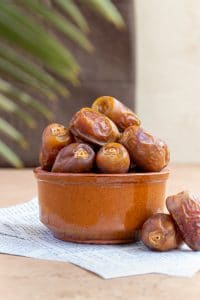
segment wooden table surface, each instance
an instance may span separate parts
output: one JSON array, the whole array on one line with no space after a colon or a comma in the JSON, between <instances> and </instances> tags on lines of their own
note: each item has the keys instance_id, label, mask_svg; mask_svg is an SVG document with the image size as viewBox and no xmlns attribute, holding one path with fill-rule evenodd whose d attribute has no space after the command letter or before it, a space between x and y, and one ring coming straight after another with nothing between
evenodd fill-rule
<instances>
[{"instance_id":1,"label":"wooden table surface","mask_svg":"<svg viewBox=\"0 0 200 300\"><path fill-rule=\"evenodd\" d=\"M181 299L200 300L200 272L191 278L170 277L163 275L153 274L134 276L109 280L104 280L91 273L71 264L59 262L45 261L0 254L0 300L49 300L70 299L75 300L90 299L94 300L98 299L109 300L115 299L119 300L134 299L146 299L151 300L164 299ZM10 205L27 201L36 194L36 184L31 170L18 170L0 169L0 206L3 207ZM168 185L167 194L175 193L184 189L188 189L196 192L200 191L200 165L175 165L171 166L172 173Z\"/></svg>"}]
</instances>

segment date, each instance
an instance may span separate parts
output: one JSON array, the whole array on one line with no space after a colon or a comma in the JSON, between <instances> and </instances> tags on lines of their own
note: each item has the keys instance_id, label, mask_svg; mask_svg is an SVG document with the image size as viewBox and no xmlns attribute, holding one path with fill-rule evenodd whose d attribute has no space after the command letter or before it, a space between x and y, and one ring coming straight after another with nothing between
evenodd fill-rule
<instances>
[{"instance_id":1,"label":"date","mask_svg":"<svg viewBox=\"0 0 200 300\"><path fill-rule=\"evenodd\" d=\"M139 126L141 123L137 115L131 110L127 107L121 102L113 97L109 96L101 96L94 101L92 105L92 108L98 112L104 114L108 117L122 130L123 130L130 126L135 125Z\"/></svg>"},{"instance_id":2,"label":"date","mask_svg":"<svg viewBox=\"0 0 200 300\"><path fill-rule=\"evenodd\" d=\"M185 242L191 249L196 250L200 250L200 200L189 192L184 190L183 192L170 196L166 200L166 205L168 210L172 216L178 227Z\"/></svg>"},{"instance_id":3,"label":"date","mask_svg":"<svg viewBox=\"0 0 200 300\"><path fill-rule=\"evenodd\" d=\"M155 137L146 131L141 127L133 126L129 126L123 133L119 141L122 144L126 147L133 162L136 166L145 171L152 172L159 172L168 164L170 157L168 148L165 142Z\"/></svg>"},{"instance_id":4,"label":"date","mask_svg":"<svg viewBox=\"0 0 200 300\"><path fill-rule=\"evenodd\" d=\"M52 172L61 173L78 173L89 172L92 170L94 163L95 158L95 154L93 150L89 145L82 143L73 143L69 145L60 150L60 151L57 156L53 166L52 168Z\"/></svg>"},{"instance_id":5,"label":"date","mask_svg":"<svg viewBox=\"0 0 200 300\"><path fill-rule=\"evenodd\" d=\"M60 124L56 123L52 123L45 128L42 135L42 142L40 154L39 159L41 167L45 170L50 171L58 153L62 148L66 146L72 142L73 138L71 134L67 128Z\"/></svg>"},{"instance_id":6,"label":"date","mask_svg":"<svg viewBox=\"0 0 200 300\"><path fill-rule=\"evenodd\" d=\"M179 233L175 223L170 215L162 213L157 213L150 217L143 225L141 232L141 239L146 246L151 249L157 251L167 251L178 248L181 244L182 240Z\"/></svg>"},{"instance_id":7,"label":"date","mask_svg":"<svg viewBox=\"0 0 200 300\"><path fill-rule=\"evenodd\" d=\"M124 146L118 143L109 143L102 147L101 147L96 156L96 164L99 170L104 173L124 173L128 172L130 165L130 158L128 152Z\"/></svg>"},{"instance_id":8,"label":"date","mask_svg":"<svg viewBox=\"0 0 200 300\"><path fill-rule=\"evenodd\" d=\"M115 123L104 115L90 108L83 108L79 111L78 111L72 119L70 123L70 130L74 136L75 136L86 142L93 143L99 145L104 145L109 142L113 142L117 140L118 139L120 135Z\"/></svg>"}]
</instances>

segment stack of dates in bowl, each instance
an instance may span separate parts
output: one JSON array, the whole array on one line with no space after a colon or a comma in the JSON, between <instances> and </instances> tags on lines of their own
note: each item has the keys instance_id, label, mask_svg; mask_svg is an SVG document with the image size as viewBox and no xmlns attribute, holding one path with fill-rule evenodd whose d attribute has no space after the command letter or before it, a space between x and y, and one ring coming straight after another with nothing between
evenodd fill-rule
<instances>
[{"instance_id":1,"label":"stack of dates in bowl","mask_svg":"<svg viewBox=\"0 0 200 300\"><path fill-rule=\"evenodd\" d=\"M166 143L144 130L137 115L115 98L108 96L102 96L95 100L90 108L81 108L73 117L67 127L57 123L51 124L44 129L40 155L40 167L34 169L38 184L38 193L41 221L53 232L54 236L62 240L86 243L108 244L119 243L127 243L133 241L135 233L151 215L157 212L162 212L165 204L165 187L169 172L166 168L169 161L169 151Z\"/></svg>"}]
</instances>

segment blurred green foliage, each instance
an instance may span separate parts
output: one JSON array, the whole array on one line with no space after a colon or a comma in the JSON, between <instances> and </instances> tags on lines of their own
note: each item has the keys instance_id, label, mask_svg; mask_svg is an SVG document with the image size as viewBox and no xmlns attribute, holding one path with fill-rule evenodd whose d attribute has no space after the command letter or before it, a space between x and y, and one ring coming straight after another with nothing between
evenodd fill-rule
<instances>
[{"instance_id":1,"label":"blurred green foliage","mask_svg":"<svg viewBox=\"0 0 200 300\"><path fill-rule=\"evenodd\" d=\"M44 117L51 121L53 116L46 106L32 96L34 90L49 101L53 101L60 95L67 96L69 93L64 82L69 82L73 84L78 83L78 76L80 69L76 59L69 49L60 42L56 37L53 30L47 30L48 26L60 32L79 46L86 51L90 52L94 49L88 37L90 25L84 16L76 2L72 0L54 0L50 1L26 0L21 0L11 1L0 1L0 110L13 114L24 122L29 128L36 128L36 122L31 115L22 108L21 103L31 107ZM119 12L111 0L82 0L83 4L89 8L94 10L118 28L122 28L124 24L123 20ZM18 144L23 148L27 148L27 142L21 133L2 117L0 117L0 131ZM0 138L0 155L15 167L23 167L22 161L15 153L14 149L10 149ZM58 11L63 10L63 15ZM55 5L59 8L55 10ZM22 91L21 86L24 87Z\"/></svg>"}]
</instances>

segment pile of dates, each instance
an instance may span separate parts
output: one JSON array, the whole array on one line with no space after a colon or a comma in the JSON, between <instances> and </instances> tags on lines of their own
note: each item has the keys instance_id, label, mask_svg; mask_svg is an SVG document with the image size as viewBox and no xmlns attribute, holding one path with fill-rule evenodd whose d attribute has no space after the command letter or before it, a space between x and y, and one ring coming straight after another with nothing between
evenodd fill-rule
<instances>
[{"instance_id":1,"label":"pile of dates","mask_svg":"<svg viewBox=\"0 0 200 300\"><path fill-rule=\"evenodd\" d=\"M86 173L90 172L105 173L121 173L134 172L134 170L139 170L147 172L159 172L169 163L169 151L165 142L155 137L146 131L141 126L141 122L136 114L119 101L113 97L107 96L102 96L94 101L91 108L83 108L76 113L72 118L68 127L55 123L46 127L42 136L42 144L39 158L42 169L47 171L65 173Z\"/></svg>"},{"instance_id":2,"label":"pile of dates","mask_svg":"<svg viewBox=\"0 0 200 300\"><path fill-rule=\"evenodd\" d=\"M178 248L182 244L183 240L192 250L200 250L200 202L198 198L192 194L187 191L180 192L176 195L170 196L166 199L166 205L168 210L170 214L159 213L155 214L148 219L143 225L140 235L141 239L146 246L153 250L162 251L166 251Z\"/></svg>"},{"instance_id":3,"label":"pile of dates","mask_svg":"<svg viewBox=\"0 0 200 300\"><path fill-rule=\"evenodd\" d=\"M146 131L141 126L141 122L136 114L115 98L108 96L102 96L95 100L91 108L83 108L76 113L72 118L68 127L55 123L51 124L45 128L42 137L42 144L39 158L42 169L50 172L71 173L86 173L90 172L107 173L120 173L135 172L138 170L145 172L158 172L168 165L169 159L169 151L165 142L155 137ZM170 214L158 213L153 215L144 223L140 233L140 238L146 246L153 250L162 251L166 251L178 248L184 241L192 250L200 250L200 201L188 192L184 191L176 195L166 198L166 205Z\"/></svg>"}]
</instances>

